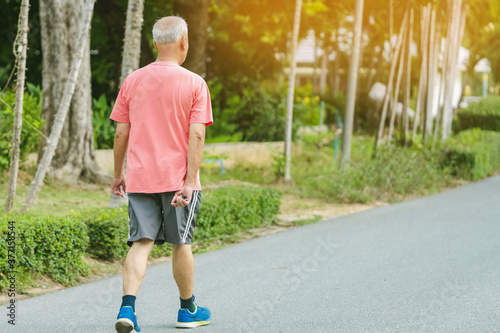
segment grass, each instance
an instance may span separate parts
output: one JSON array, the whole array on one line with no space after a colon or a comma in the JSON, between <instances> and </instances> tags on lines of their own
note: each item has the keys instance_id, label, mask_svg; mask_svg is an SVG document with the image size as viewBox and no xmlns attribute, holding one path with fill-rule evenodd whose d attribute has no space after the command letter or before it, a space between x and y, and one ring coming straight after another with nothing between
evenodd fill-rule
<instances>
[{"instance_id":1,"label":"grass","mask_svg":"<svg viewBox=\"0 0 500 333\"><path fill-rule=\"evenodd\" d=\"M73 211L78 212L85 209L107 207L110 200L110 191L108 186L84 184L77 188L70 187L56 182L47 181L38 195L37 200L29 213L33 215L45 215L64 216ZM31 177L21 170L20 175L20 179L17 186L13 210L15 213L20 209L29 189ZM7 177L4 177L4 181L0 183L0 214L5 213L5 208L4 204L7 197L8 185Z\"/></svg>"}]
</instances>

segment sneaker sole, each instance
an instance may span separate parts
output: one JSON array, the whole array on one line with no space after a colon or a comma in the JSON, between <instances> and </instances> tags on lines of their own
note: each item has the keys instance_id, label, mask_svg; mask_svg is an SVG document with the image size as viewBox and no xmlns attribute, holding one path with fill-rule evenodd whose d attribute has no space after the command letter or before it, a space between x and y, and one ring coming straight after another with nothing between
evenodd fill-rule
<instances>
[{"instance_id":1,"label":"sneaker sole","mask_svg":"<svg viewBox=\"0 0 500 333\"><path fill-rule=\"evenodd\" d=\"M177 322L175 327L178 328L196 328L196 327L208 325L210 322L210 320L206 321L202 321L190 322Z\"/></svg>"},{"instance_id":2,"label":"sneaker sole","mask_svg":"<svg viewBox=\"0 0 500 333\"><path fill-rule=\"evenodd\" d=\"M129 319L125 318L122 318L118 319L115 325L115 328L118 333L136 333L138 332L134 329L134 325L133 322Z\"/></svg>"}]
</instances>

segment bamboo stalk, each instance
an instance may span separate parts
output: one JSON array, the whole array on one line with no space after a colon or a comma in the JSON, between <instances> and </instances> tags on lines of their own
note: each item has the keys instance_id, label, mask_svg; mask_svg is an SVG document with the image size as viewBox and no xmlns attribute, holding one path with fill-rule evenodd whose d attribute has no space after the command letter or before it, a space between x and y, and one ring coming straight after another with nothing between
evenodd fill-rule
<instances>
[{"instance_id":1,"label":"bamboo stalk","mask_svg":"<svg viewBox=\"0 0 500 333\"><path fill-rule=\"evenodd\" d=\"M449 58L447 69L446 91L443 106L443 114L441 138L444 141L451 133L452 111L452 104L454 88L454 83L458 53L460 44L458 40L460 31L460 20L462 7L461 5L462 1L460 0L453 1L452 14L452 21L450 35L447 37L450 39Z\"/></svg>"},{"instance_id":2,"label":"bamboo stalk","mask_svg":"<svg viewBox=\"0 0 500 333\"><path fill-rule=\"evenodd\" d=\"M14 52L16 56L17 70L16 95L14 111L14 121L12 143L9 176L8 192L5 207L5 212L11 212L16 191L18 170L19 168L20 143L21 139L22 120L26 66L27 50L27 36L29 29L28 23L29 5L29 0L22 0L20 10L19 19L18 36L14 44Z\"/></svg>"},{"instance_id":3,"label":"bamboo stalk","mask_svg":"<svg viewBox=\"0 0 500 333\"><path fill-rule=\"evenodd\" d=\"M408 110L410 101L411 69L411 50L413 29L414 19L414 10L415 9L411 8L410 21L408 31L407 41L408 41L406 53L406 68L405 72L406 78L404 93L404 98L402 118L404 125L403 134L404 132L404 140L405 146L408 142L409 126L409 121Z\"/></svg>"},{"instance_id":4,"label":"bamboo stalk","mask_svg":"<svg viewBox=\"0 0 500 333\"><path fill-rule=\"evenodd\" d=\"M293 108L294 96L296 73L296 52L298 41L298 37L300 25L300 21L302 5L302 0L296 0L296 4L294 20L292 40L291 60L289 77L287 98L286 115L285 147L285 181L290 182L292 181L290 173L291 155L292 127L293 115Z\"/></svg>"},{"instance_id":5,"label":"bamboo stalk","mask_svg":"<svg viewBox=\"0 0 500 333\"><path fill-rule=\"evenodd\" d=\"M418 89L417 100L413 130L413 138L415 138L417 134L417 128L421 118L425 118L419 116L423 114L422 107L425 94L428 70L428 45L429 47L428 39L430 12L429 14L430 9L429 6L424 6L421 11L421 50L422 58Z\"/></svg>"},{"instance_id":6,"label":"bamboo stalk","mask_svg":"<svg viewBox=\"0 0 500 333\"><path fill-rule=\"evenodd\" d=\"M381 120L380 122L378 134L375 141L375 152L378 147L382 138L387 112L388 107L392 92L392 88L396 67L398 60L399 53L401 50L403 39L403 34L405 25L408 18L408 13L409 9L407 8L404 15L402 24L400 32L397 41L394 53L392 55L391 63L391 68L385 96L384 101L382 108Z\"/></svg>"},{"instance_id":7,"label":"bamboo stalk","mask_svg":"<svg viewBox=\"0 0 500 333\"><path fill-rule=\"evenodd\" d=\"M452 28L453 15L453 11L452 7L455 0L448 0L448 12L447 33L446 37L445 48L443 51L443 62L441 68L441 78L439 96L439 110L437 114L435 123L434 132L434 137L438 138L441 120L443 118L444 106L444 102L442 106L440 101L445 100L447 91L446 90L447 87L446 82L448 75L448 68L451 56L450 52Z\"/></svg>"},{"instance_id":8,"label":"bamboo stalk","mask_svg":"<svg viewBox=\"0 0 500 333\"><path fill-rule=\"evenodd\" d=\"M405 55L406 51L407 37L408 29L407 31L408 26L406 23L403 29L403 39L402 50L399 61L398 73L397 78L396 85L394 93L394 96L391 101L391 115L388 136L388 141L392 141L392 137L393 135L396 116L396 108L398 103L401 84L403 76Z\"/></svg>"},{"instance_id":9,"label":"bamboo stalk","mask_svg":"<svg viewBox=\"0 0 500 333\"><path fill-rule=\"evenodd\" d=\"M82 62L83 54L89 33L92 14L95 0L87 0L84 6L83 13L84 17L81 24L77 40L78 50L73 56L69 75L64 88L63 94L54 122L43 156L39 165L34 179L21 209L21 214L30 209L37 197L37 195L43 184L43 181L52 161L64 124L70 105L77 81L79 69Z\"/></svg>"},{"instance_id":10,"label":"bamboo stalk","mask_svg":"<svg viewBox=\"0 0 500 333\"><path fill-rule=\"evenodd\" d=\"M431 11L430 26L429 59L429 74L427 84L427 109L424 115L425 119L424 121L423 136L423 140L425 141L428 134L432 136L432 119L434 108L435 86L435 79L437 75L438 65L437 61L439 48L440 34L440 24L436 29L436 9L432 7Z\"/></svg>"}]
</instances>

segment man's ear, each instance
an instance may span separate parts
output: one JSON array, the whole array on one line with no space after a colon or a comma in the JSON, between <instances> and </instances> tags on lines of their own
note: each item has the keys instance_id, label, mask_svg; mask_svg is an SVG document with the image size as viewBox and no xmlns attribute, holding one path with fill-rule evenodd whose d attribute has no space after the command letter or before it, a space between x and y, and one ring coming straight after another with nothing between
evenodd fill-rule
<instances>
[{"instance_id":1,"label":"man's ear","mask_svg":"<svg viewBox=\"0 0 500 333\"><path fill-rule=\"evenodd\" d=\"M181 48L183 51L187 50L188 46L188 39L187 35L183 35L185 36L182 36L181 41Z\"/></svg>"},{"instance_id":2,"label":"man's ear","mask_svg":"<svg viewBox=\"0 0 500 333\"><path fill-rule=\"evenodd\" d=\"M159 51L158 48L157 44L154 40L153 42L154 46L157 51Z\"/></svg>"}]
</instances>

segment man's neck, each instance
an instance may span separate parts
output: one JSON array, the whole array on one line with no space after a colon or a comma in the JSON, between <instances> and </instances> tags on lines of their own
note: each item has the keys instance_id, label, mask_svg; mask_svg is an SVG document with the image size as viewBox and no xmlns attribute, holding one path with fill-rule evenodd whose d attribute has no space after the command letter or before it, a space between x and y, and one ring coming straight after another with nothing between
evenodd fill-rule
<instances>
[{"instance_id":1,"label":"man's neck","mask_svg":"<svg viewBox=\"0 0 500 333\"><path fill-rule=\"evenodd\" d=\"M174 64L179 65L179 60L173 57L158 57L156 60L156 62L166 62Z\"/></svg>"}]
</instances>

